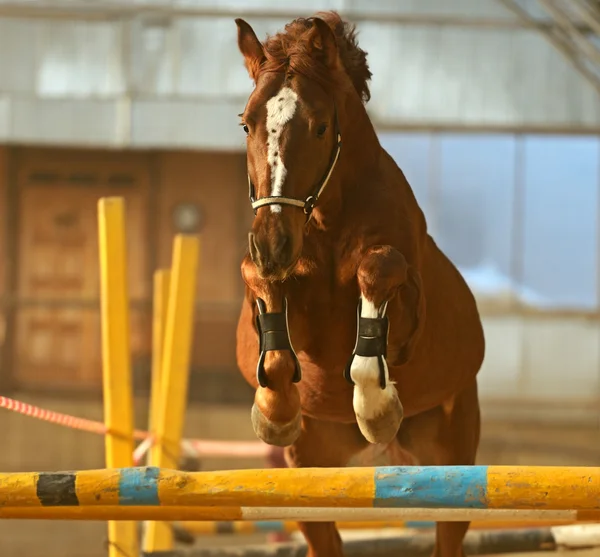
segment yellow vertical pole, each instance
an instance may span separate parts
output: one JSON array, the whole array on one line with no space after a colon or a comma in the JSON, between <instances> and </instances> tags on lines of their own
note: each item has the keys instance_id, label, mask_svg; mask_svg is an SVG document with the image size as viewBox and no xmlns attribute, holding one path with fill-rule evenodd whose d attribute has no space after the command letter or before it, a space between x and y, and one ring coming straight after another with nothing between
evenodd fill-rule
<instances>
[{"instance_id":1,"label":"yellow vertical pole","mask_svg":"<svg viewBox=\"0 0 600 557\"><path fill-rule=\"evenodd\" d=\"M154 445L150 450L150 460L155 467L176 469L178 464L187 398L193 324L200 244L198 236L180 234L175 237L173 245L173 258L161 359L160 384L160 401L156 418L156 436ZM147 523L144 533L143 550L149 553L173 549L173 538L171 526L167 523L154 521Z\"/></svg>"},{"instance_id":2,"label":"yellow vertical pole","mask_svg":"<svg viewBox=\"0 0 600 557\"><path fill-rule=\"evenodd\" d=\"M161 365L163 344L168 302L171 273L170 269L160 269L154 272L153 297L152 349L151 395L150 404L149 425L148 430L154 438L157 434L157 423L161 398ZM151 453L149 450L147 464L152 466Z\"/></svg>"},{"instance_id":3,"label":"yellow vertical pole","mask_svg":"<svg viewBox=\"0 0 600 557\"><path fill-rule=\"evenodd\" d=\"M109 433L105 436L106 468L132 467L134 446L133 435L133 404L130 350L127 261L125 222L125 203L122 197L101 198L98 205L102 350L104 413L104 420ZM138 544L135 521L108 521L109 557L138 557Z\"/></svg>"},{"instance_id":4,"label":"yellow vertical pole","mask_svg":"<svg viewBox=\"0 0 600 557\"><path fill-rule=\"evenodd\" d=\"M158 438L158 429L161 400L163 395L162 386L162 357L170 288L171 274L171 269L159 269L154 274L153 299L152 355L152 371L149 427L149 431L154 439ZM145 522L144 542L145 550L150 551L148 528L151 528L151 539L161 546L165 544L165 539L169 540L170 532L169 524L162 522L151 523ZM160 447L156 442L148 452L147 465L158 465L157 460Z\"/></svg>"}]
</instances>

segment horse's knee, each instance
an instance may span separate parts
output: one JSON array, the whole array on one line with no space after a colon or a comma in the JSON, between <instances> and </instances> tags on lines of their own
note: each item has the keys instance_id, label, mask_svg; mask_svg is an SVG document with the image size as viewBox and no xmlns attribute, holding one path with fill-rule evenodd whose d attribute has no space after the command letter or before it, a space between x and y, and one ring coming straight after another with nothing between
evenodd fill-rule
<instances>
[{"instance_id":1,"label":"horse's knee","mask_svg":"<svg viewBox=\"0 0 600 557\"><path fill-rule=\"evenodd\" d=\"M372 443L387 443L393 440L397 433L403 418L403 409L394 383L390 381L388 368L386 360L388 324L384 306L378 308L363 295L359 309L357 340L354 352L347 369L347 379L354 384L353 406L359 427L365 438Z\"/></svg>"}]
</instances>

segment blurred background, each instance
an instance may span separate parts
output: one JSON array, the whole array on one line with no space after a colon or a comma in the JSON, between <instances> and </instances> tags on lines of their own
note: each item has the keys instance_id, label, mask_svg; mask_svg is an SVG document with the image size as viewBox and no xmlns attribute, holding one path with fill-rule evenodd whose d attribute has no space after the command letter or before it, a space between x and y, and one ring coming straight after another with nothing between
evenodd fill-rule
<instances>
[{"instance_id":1,"label":"blurred background","mask_svg":"<svg viewBox=\"0 0 600 557\"><path fill-rule=\"evenodd\" d=\"M243 292L239 268L252 215L247 198L245 139L237 123L252 87L237 49L234 17L245 17L262 39L295 17L333 8L358 25L360 46L368 51L373 78L368 109L383 144L405 172L426 215L432 235L467 278L478 299L487 338L487 356L479 378L484 424L480 462L504 464L600 464L600 95L600 2L583 0L0 0L0 394L82 417L102 419L100 320L96 206L99 196L124 196L127 203L132 352L139 427L146 425L150 369L152 272L170 263L173 234L183 231L203 235L186 436L209 439L254 439L248 415L253 394L238 373L235 360L235 328ZM0 471L103 468L103 439L0 410ZM37 524L35 537L30 523L0 524L0 551L3 556L92 557L104 555L104 524ZM203 469L265 466L251 457L243 462L219 459L203 460Z\"/></svg>"}]
</instances>

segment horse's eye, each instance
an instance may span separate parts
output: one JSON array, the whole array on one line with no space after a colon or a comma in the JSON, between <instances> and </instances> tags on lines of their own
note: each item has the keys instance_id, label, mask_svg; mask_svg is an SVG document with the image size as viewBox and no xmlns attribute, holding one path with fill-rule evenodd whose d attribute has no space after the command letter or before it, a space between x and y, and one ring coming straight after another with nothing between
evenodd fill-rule
<instances>
[{"instance_id":1,"label":"horse's eye","mask_svg":"<svg viewBox=\"0 0 600 557\"><path fill-rule=\"evenodd\" d=\"M322 138L327 130L327 124L321 124L317 129L317 136Z\"/></svg>"},{"instance_id":2,"label":"horse's eye","mask_svg":"<svg viewBox=\"0 0 600 557\"><path fill-rule=\"evenodd\" d=\"M244 131L247 135L249 133L249 129L247 125L245 124L244 123L242 127Z\"/></svg>"}]
</instances>

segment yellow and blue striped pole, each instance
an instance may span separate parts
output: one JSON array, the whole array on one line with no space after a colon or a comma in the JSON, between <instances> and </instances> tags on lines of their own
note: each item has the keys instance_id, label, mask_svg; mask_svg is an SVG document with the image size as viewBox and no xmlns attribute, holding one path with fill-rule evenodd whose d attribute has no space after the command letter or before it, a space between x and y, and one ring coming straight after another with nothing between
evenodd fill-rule
<instances>
[{"instance_id":1,"label":"yellow and blue striped pole","mask_svg":"<svg viewBox=\"0 0 600 557\"><path fill-rule=\"evenodd\" d=\"M575 510L579 511L600 510L600 467L516 466L452 466L408 467L391 467L275 469L204 472L184 472L153 467L141 467L59 473L18 473L0 474L0 508L42 506L126 506L285 507L398 508Z\"/></svg>"}]
</instances>

